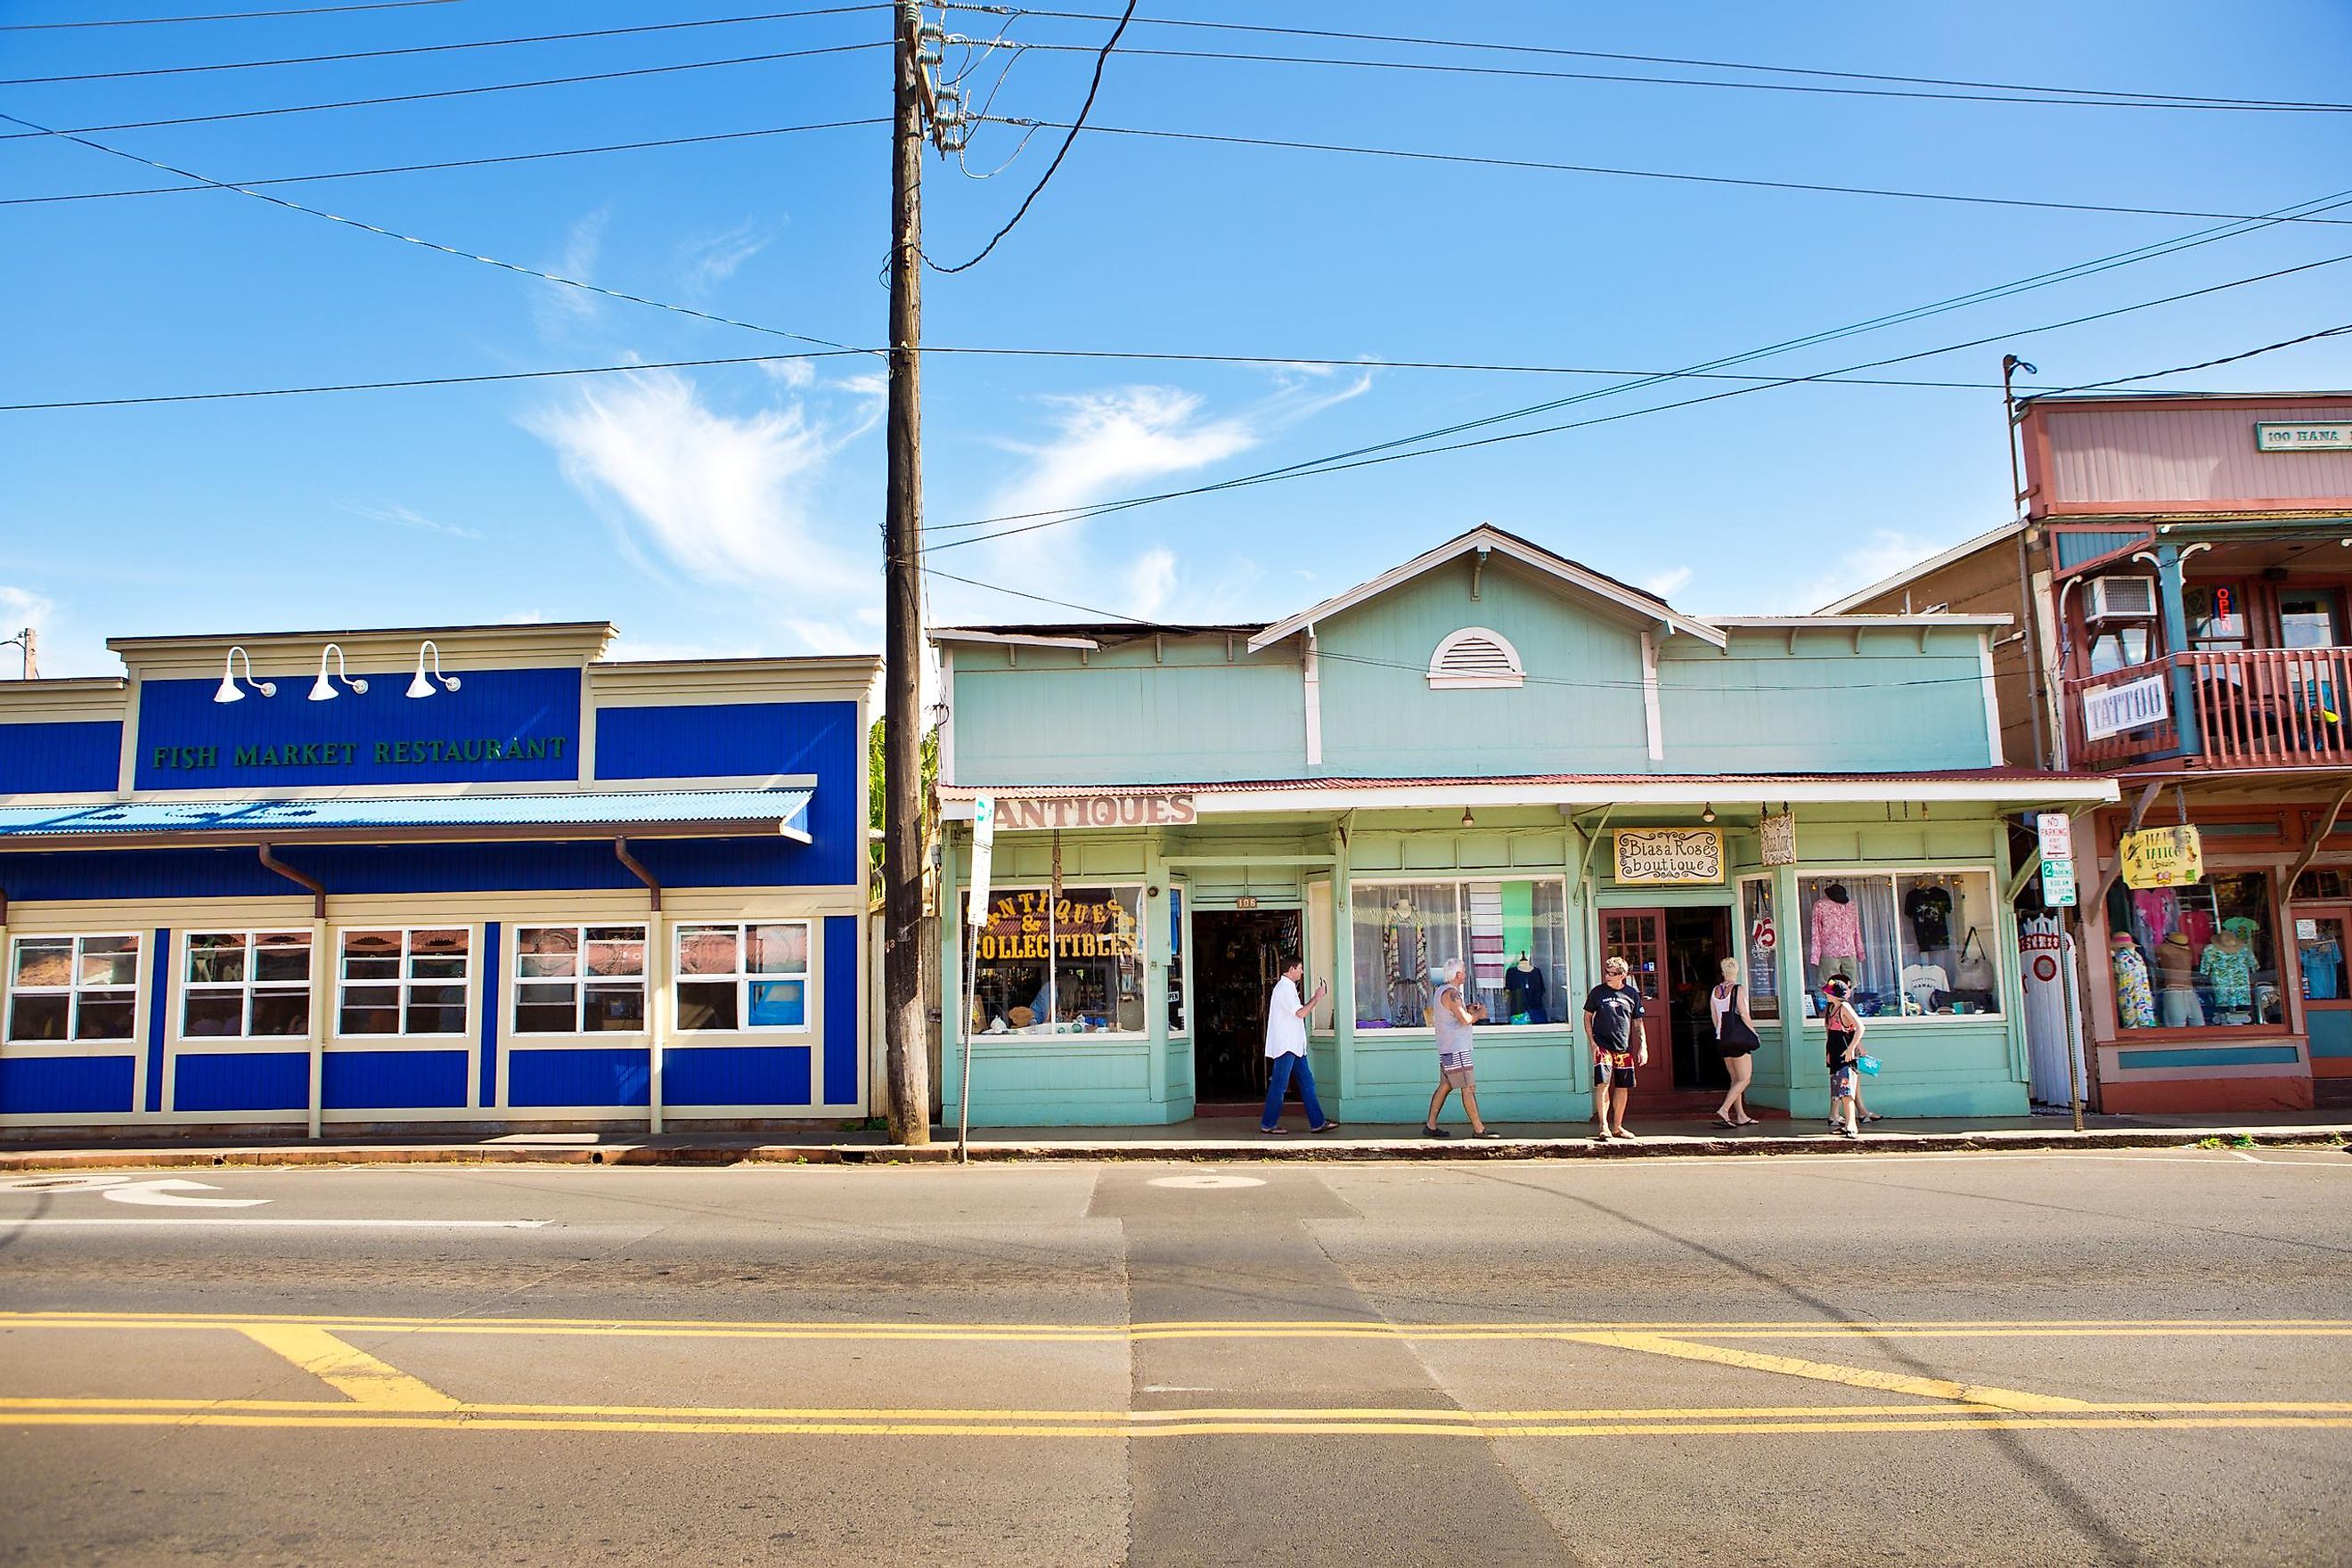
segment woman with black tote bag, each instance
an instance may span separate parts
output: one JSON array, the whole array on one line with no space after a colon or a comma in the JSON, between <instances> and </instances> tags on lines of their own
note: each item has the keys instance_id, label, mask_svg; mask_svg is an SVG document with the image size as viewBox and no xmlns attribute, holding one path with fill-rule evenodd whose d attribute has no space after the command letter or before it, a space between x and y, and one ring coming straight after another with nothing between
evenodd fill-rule
<instances>
[{"instance_id":1,"label":"woman with black tote bag","mask_svg":"<svg viewBox=\"0 0 2352 1568\"><path fill-rule=\"evenodd\" d=\"M1761 1043L1749 1015L1744 987L1739 982L1738 960L1727 957L1720 963L1721 981L1711 992L1709 1002L1718 1046L1730 1080L1728 1091L1714 1120L1720 1125L1730 1130L1757 1124L1743 1103L1752 1076L1752 1054Z\"/></svg>"}]
</instances>

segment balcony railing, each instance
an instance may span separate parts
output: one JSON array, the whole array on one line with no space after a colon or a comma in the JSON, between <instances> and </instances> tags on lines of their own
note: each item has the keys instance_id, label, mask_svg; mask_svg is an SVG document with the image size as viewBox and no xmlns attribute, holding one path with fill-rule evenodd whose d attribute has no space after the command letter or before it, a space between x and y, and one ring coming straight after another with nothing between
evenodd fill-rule
<instances>
[{"instance_id":1,"label":"balcony railing","mask_svg":"<svg viewBox=\"0 0 2352 1568\"><path fill-rule=\"evenodd\" d=\"M2352 647L2183 653L2065 684L2071 760L2077 766L2114 767L2147 760L2175 759L2200 768L2296 768L2352 765L2352 726L2345 722L2352 698ZM2184 751L2173 706L2176 668L2186 671L2198 744Z\"/></svg>"}]
</instances>

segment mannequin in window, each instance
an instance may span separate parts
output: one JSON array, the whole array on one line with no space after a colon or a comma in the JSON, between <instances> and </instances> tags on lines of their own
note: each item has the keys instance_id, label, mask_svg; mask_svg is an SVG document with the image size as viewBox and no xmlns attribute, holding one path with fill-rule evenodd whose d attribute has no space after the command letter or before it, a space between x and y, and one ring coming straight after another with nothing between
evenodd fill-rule
<instances>
[{"instance_id":1,"label":"mannequin in window","mask_svg":"<svg viewBox=\"0 0 2352 1568\"><path fill-rule=\"evenodd\" d=\"M2158 985L2158 1009L2161 1024L2166 1027L2202 1026L2206 1022L2203 1005L2196 988L2198 964L2187 935L2176 930L2166 936L2157 946L2153 961Z\"/></svg>"},{"instance_id":2,"label":"mannequin in window","mask_svg":"<svg viewBox=\"0 0 2352 1568\"><path fill-rule=\"evenodd\" d=\"M2118 1024L2125 1028L2142 1028L2155 1026L2156 1013L2147 963L2127 932L2115 931L2110 938L2111 955Z\"/></svg>"},{"instance_id":3,"label":"mannequin in window","mask_svg":"<svg viewBox=\"0 0 2352 1568\"><path fill-rule=\"evenodd\" d=\"M2252 1021L2254 954L2252 947L2233 926L2225 925L2201 953L2196 973L2210 983L2216 1024L2243 1025Z\"/></svg>"},{"instance_id":4,"label":"mannequin in window","mask_svg":"<svg viewBox=\"0 0 2352 1568\"><path fill-rule=\"evenodd\" d=\"M1825 966L1834 958L1850 958L1859 963L1865 955L1858 912L1843 883L1832 882L1824 885L1810 913L1810 956L1816 966Z\"/></svg>"},{"instance_id":5,"label":"mannequin in window","mask_svg":"<svg viewBox=\"0 0 2352 1568\"><path fill-rule=\"evenodd\" d=\"M1523 950L1514 965L1505 972L1503 983L1506 997L1506 1020L1513 1024L1539 1024L1547 1021L1546 1007L1547 982L1542 971L1533 965L1528 953Z\"/></svg>"}]
</instances>

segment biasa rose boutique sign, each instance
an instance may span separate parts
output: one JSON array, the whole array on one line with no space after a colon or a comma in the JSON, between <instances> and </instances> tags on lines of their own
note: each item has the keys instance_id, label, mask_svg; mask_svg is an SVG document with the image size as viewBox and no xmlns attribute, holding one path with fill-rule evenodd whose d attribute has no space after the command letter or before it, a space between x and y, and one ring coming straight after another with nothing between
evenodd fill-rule
<instances>
[{"instance_id":1,"label":"biasa rose boutique sign","mask_svg":"<svg viewBox=\"0 0 2352 1568\"><path fill-rule=\"evenodd\" d=\"M1645 885L1680 885L1719 884L1725 880L1723 835L1719 829L1712 828L1619 829L1614 835L1614 878L1619 884Z\"/></svg>"}]
</instances>

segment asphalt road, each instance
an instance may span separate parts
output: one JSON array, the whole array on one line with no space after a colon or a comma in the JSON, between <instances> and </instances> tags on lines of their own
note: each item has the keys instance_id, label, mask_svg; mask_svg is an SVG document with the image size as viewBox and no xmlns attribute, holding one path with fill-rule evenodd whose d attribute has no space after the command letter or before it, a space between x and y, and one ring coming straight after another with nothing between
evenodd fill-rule
<instances>
[{"instance_id":1,"label":"asphalt road","mask_svg":"<svg viewBox=\"0 0 2352 1568\"><path fill-rule=\"evenodd\" d=\"M2352 1153L2315 1149L2090 1155L1806 1156L1641 1162L688 1169L408 1167L8 1178L0 1184L0 1563L2340 1563L2352 1553Z\"/></svg>"}]
</instances>

